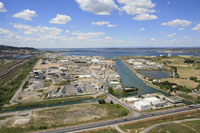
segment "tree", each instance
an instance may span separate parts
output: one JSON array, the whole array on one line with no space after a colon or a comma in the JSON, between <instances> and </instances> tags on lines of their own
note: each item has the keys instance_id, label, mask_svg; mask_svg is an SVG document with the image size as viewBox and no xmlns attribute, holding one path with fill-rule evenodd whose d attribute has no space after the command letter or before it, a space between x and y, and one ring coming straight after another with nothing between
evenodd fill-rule
<instances>
[{"instance_id":1,"label":"tree","mask_svg":"<svg viewBox=\"0 0 200 133\"><path fill-rule=\"evenodd\" d=\"M102 98L103 99L99 99L98 102L100 104L105 104L106 103L104 99Z\"/></svg>"},{"instance_id":2,"label":"tree","mask_svg":"<svg viewBox=\"0 0 200 133\"><path fill-rule=\"evenodd\" d=\"M113 104L113 101L111 99L110 104Z\"/></svg>"},{"instance_id":3,"label":"tree","mask_svg":"<svg viewBox=\"0 0 200 133\"><path fill-rule=\"evenodd\" d=\"M108 88L108 92L111 94L115 93L114 92L112 87L110 85Z\"/></svg>"}]
</instances>

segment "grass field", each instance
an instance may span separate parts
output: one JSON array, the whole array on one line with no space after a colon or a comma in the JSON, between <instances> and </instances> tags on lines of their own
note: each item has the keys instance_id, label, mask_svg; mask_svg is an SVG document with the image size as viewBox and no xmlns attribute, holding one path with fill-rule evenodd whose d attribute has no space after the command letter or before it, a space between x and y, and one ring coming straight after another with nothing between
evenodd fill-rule
<instances>
[{"instance_id":1,"label":"grass field","mask_svg":"<svg viewBox=\"0 0 200 133\"><path fill-rule=\"evenodd\" d=\"M161 125L151 130L150 133L160 132L161 133L165 133L163 132L168 133L199 133L200 131L200 121L198 120L194 121L193 121L178 123L172 123Z\"/></svg>"},{"instance_id":2,"label":"grass field","mask_svg":"<svg viewBox=\"0 0 200 133\"><path fill-rule=\"evenodd\" d=\"M31 116L31 120L29 124L23 125L16 127L12 127L8 126L13 122L7 123L6 122L4 126L0 128L0 132L4 132L8 131L13 132L11 131L21 132L38 130L43 129L60 127L65 126L69 126L83 124L111 119L125 116L129 113L126 109L119 105L111 104L102 104L89 103L85 104L79 104L66 106L60 107L56 107L49 109L36 109L38 110L32 112Z\"/></svg>"},{"instance_id":3,"label":"grass field","mask_svg":"<svg viewBox=\"0 0 200 133\"><path fill-rule=\"evenodd\" d=\"M181 86L185 86L190 89L193 89L195 88L200 84L191 80L186 79L182 79L176 78L177 79L171 78L167 78L165 79L160 80L163 81L169 81L170 83L174 83Z\"/></svg>"},{"instance_id":4,"label":"grass field","mask_svg":"<svg viewBox=\"0 0 200 133\"><path fill-rule=\"evenodd\" d=\"M178 73L180 77L185 78L196 77L200 75L200 70L194 69L195 68L191 68L187 69L189 68L181 69L182 68L178 69Z\"/></svg>"},{"instance_id":5,"label":"grass field","mask_svg":"<svg viewBox=\"0 0 200 133\"><path fill-rule=\"evenodd\" d=\"M200 111L193 111L189 112L184 112L182 113L169 115L160 117L156 117L144 120L133 122L125 124L121 124L119 127L124 131L126 132L137 133L142 131L146 128L155 124L163 122L171 121L180 119L193 118L199 118L200 116ZM175 131L174 133L176 133Z\"/></svg>"}]
</instances>

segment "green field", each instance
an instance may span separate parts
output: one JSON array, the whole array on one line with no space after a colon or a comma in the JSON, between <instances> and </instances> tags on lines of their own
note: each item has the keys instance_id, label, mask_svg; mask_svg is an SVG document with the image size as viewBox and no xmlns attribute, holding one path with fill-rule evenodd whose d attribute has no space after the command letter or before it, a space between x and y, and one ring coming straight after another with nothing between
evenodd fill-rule
<instances>
[{"instance_id":1,"label":"green field","mask_svg":"<svg viewBox=\"0 0 200 133\"><path fill-rule=\"evenodd\" d=\"M33 59L27 63L20 69L14 72L4 79L0 81L0 105L7 104L12 97L20 86L29 73L32 69L36 63L38 59L36 58L34 59Z\"/></svg>"}]
</instances>

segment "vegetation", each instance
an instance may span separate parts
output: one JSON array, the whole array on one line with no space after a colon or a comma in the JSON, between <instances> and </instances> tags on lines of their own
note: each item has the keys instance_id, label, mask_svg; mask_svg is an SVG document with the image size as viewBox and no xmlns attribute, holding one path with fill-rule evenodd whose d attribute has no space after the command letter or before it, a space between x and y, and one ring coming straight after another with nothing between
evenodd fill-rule
<instances>
[{"instance_id":1,"label":"vegetation","mask_svg":"<svg viewBox=\"0 0 200 133\"><path fill-rule=\"evenodd\" d=\"M9 101L15 93L16 91L21 85L23 81L27 76L32 69L36 63L38 59L36 58L29 61L25 66L24 65L21 69L14 73L13 74L12 76L8 77L5 79L1 81L0 82L0 103L1 105L4 104L8 103Z\"/></svg>"},{"instance_id":2,"label":"vegetation","mask_svg":"<svg viewBox=\"0 0 200 133\"><path fill-rule=\"evenodd\" d=\"M167 81L163 82L159 82L161 83L157 82L152 82L153 84L160 87L161 89L165 90L174 91L178 91L176 90L186 92L191 92L191 90L184 86L181 86L174 83L171 83ZM177 86L175 88L172 86Z\"/></svg>"},{"instance_id":3,"label":"vegetation","mask_svg":"<svg viewBox=\"0 0 200 133\"><path fill-rule=\"evenodd\" d=\"M27 80L23 86L23 89L27 88L29 84L29 80L28 82Z\"/></svg>"},{"instance_id":4,"label":"vegetation","mask_svg":"<svg viewBox=\"0 0 200 133\"><path fill-rule=\"evenodd\" d=\"M39 51L37 49L29 47L16 47L3 45L0 45L0 50L26 50L35 51Z\"/></svg>"},{"instance_id":5,"label":"vegetation","mask_svg":"<svg viewBox=\"0 0 200 133\"><path fill-rule=\"evenodd\" d=\"M101 104L105 104L106 103L104 99L102 98L98 100L98 103Z\"/></svg>"},{"instance_id":6,"label":"vegetation","mask_svg":"<svg viewBox=\"0 0 200 133\"><path fill-rule=\"evenodd\" d=\"M200 103L200 97L195 98L191 96L186 93L187 94L179 94L179 96L183 98L188 100L189 101L193 103Z\"/></svg>"},{"instance_id":7,"label":"vegetation","mask_svg":"<svg viewBox=\"0 0 200 133\"><path fill-rule=\"evenodd\" d=\"M110 94L114 94L113 88L110 86L108 86L108 91Z\"/></svg>"},{"instance_id":8,"label":"vegetation","mask_svg":"<svg viewBox=\"0 0 200 133\"><path fill-rule=\"evenodd\" d=\"M190 77L190 80L193 80L195 82L200 82L200 80L197 79L197 77Z\"/></svg>"},{"instance_id":9,"label":"vegetation","mask_svg":"<svg viewBox=\"0 0 200 133\"><path fill-rule=\"evenodd\" d=\"M184 63L191 64L195 63L194 60L189 59L185 59L184 62Z\"/></svg>"},{"instance_id":10,"label":"vegetation","mask_svg":"<svg viewBox=\"0 0 200 133\"><path fill-rule=\"evenodd\" d=\"M8 116L2 116L1 115L0 120L4 120L9 117L12 117L12 115Z\"/></svg>"},{"instance_id":11,"label":"vegetation","mask_svg":"<svg viewBox=\"0 0 200 133\"><path fill-rule=\"evenodd\" d=\"M43 86L45 87L49 87L52 83L51 81L45 81Z\"/></svg>"},{"instance_id":12,"label":"vegetation","mask_svg":"<svg viewBox=\"0 0 200 133\"><path fill-rule=\"evenodd\" d=\"M111 118L120 117L128 115L129 111L123 107L117 104L111 104L105 103L107 104L98 104L94 105L105 110L106 109L110 110L108 112L108 116Z\"/></svg>"},{"instance_id":13,"label":"vegetation","mask_svg":"<svg viewBox=\"0 0 200 133\"><path fill-rule=\"evenodd\" d=\"M138 92L138 88L127 90L124 89L120 90L113 90L113 89L110 85L108 88L108 92L113 95L116 96L122 95L125 96L129 94L136 93ZM133 86L133 88L134 88L134 87Z\"/></svg>"},{"instance_id":14,"label":"vegetation","mask_svg":"<svg viewBox=\"0 0 200 133\"><path fill-rule=\"evenodd\" d=\"M108 127L109 128L103 128L91 130L85 131L80 132L82 133L119 133L116 129Z\"/></svg>"},{"instance_id":15,"label":"vegetation","mask_svg":"<svg viewBox=\"0 0 200 133\"><path fill-rule=\"evenodd\" d=\"M165 122L176 120L182 119L195 118L199 118L200 116L200 111L199 111L195 110L197 111L183 112L176 114L174 114L158 117L151 118L135 122L128 123L126 124L122 124L119 126L123 131L128 132L140 132L146 128L155 124Z\"/></svg>"},{"instance_id":16,"label":"vegetation","mask_svg":"<svg viewBox=\"0 0 200 133\"><path fill-rule=\"evenodd\" d=\"M70 81L68 80L66 81L61 81L59 84L59 86L69 85L70 83Z\"/></svg>"},{"instance_id":17,"label":"vegetation","mask_svg":"<svg viewBox=\"0 0 200 133\"><path fill-rule=\"evenodd\" d=\"M125 116L129 113L126 109L119 105L111 104L80 104L78 105L73 105L61 107L57 107L49 109L42 109L38 110L35 112L37 115L33 117L31 121L27 124L24 126L13 127L5 126L1 128L0 127L0 132L14 132L18 133L38 130L52 128L67 126L71 126L76 125L90 123L99 121L112 119ZM114 133L113 130L108 130L108 132ZM107 130L102 130L102 132L106 132Z\"/></svg>"},{"instance_id":18,"label":"vegetation","mask_svg":"<svg viewBox=\"0 0 200 133\"><path fill-rule=\"evenodd\" d=\"M191 121L179 123L172 123L161 125L151 130L150 133L161 132L173 133L175 132L177 133L182 132L189 133L193 133L197 132L196 133L200 131L200 121L198 120L194 121Z\"/></svg>"},{"instance_id":19,"label":"vegetation","mask_svg":"<svg viewBox=\"0 0 200 133\"><path fill-rule=\"evenodd\" d=\"M48 107L52 106L56 104L63 104L67 102L76 101L86 100L93 99L93 97L89 96L85 97L78 96L74 97L70 97L59 99L51 99L44 101L37 102L23 103L20 104L20 103L16 105L12 105L4 107L1 107L1 112L8 110L15 110L20 109L33 108L44 107Z\"/></svg>"}]
</instances>

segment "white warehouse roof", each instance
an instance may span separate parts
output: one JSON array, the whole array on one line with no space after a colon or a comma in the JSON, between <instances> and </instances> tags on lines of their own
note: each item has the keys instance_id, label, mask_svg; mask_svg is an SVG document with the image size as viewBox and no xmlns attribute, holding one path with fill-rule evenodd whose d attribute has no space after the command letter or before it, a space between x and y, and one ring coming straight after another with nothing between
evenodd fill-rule
<instances>
[{"instance_id":1,"label":"white warehouse roof","mask_svg":"<svg viewBox=\"0 0 200 133\"><path fill-rule=\"evenodd\" d=\"M147 97L149 98L144 98L144 102L145 101L149 103L156 102L154 101L159 101L161 100L155 97Z\"/></svg>"},{"instance_id":2,"label":"white warehouse roof","mask_svg":"<svg viewBox=\"0 0 200 133\"><path fill-rule=\"evenodd\" d=\"M143 101L137 101L134 103L134 107L141 111L147 110L151 109L151 105L147 102Z\"/></svg>"},{"instance_id":3,"label":"white warehouse roof","mask_svg":"<svg viewBox=\"0 0 200 133\"><path fill-rule=\"evenodd\" d=\"M125 99L129 102L134 101L132 102L138 101L138 98L132 97L128 97Z\"/></svg>"}]
</instances>

